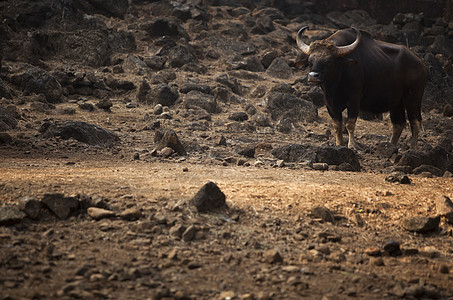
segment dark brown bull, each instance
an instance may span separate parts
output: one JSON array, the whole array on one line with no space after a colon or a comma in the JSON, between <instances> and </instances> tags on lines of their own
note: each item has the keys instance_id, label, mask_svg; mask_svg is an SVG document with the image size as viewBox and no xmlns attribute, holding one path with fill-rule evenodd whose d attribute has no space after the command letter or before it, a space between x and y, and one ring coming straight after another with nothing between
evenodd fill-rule
<instances>
[{"instance_id":1,"label":"dark brown bull","mask_svg":"<svg viewBox=\"0 0 453 300\"><path fill-rule=\"evenodd\" d=\"M336 134L336 145L343 145L342 124L342 113L347 107L347 116L346 127L349 137L348 148L356 148L354 137L355 124L360 110L368 111L377 114L389 111L393 129L391 143L396 145L406 123L406 111L412 130L411 148L416 148L421 125L421 104L427 77L426 69L422 60L407 47L374 40L368 32L353 28L338 31L327 39L313 42L310 46L304 43L301 38L303 33L308 27L302 27L297 34L297 44L301 51L307 55L310 68L308 79L310 83L320 85L323 91L326 106L330 115L333 120Z\"/></svg>"}]
</instances>

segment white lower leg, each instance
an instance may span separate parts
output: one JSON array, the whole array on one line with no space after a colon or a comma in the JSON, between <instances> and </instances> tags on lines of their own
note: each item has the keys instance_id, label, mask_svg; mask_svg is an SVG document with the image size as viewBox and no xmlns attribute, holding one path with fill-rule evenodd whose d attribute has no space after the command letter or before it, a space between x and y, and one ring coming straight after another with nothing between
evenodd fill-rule
<instances>
[{"instance_id":1,"label":"white lower leg","mask_svg":"<svg viewBox=\"0 0 453 300\"><path fill-rule=\"evenodd\" d=\"M336 144L337 146L341 146L344 144L343 140L342 123L343 122L339 121L333 120L334 128L336 135Z\"/></svg>"},{"instance_id":2,"label":"white lower leg","mask_svg":"<svg viewBox=\"0 0 453 300\"><path fill-rule=\"evenodd\" d=\"M346 128L348 132L349 141L348 142L348 148L356 149L357 147L357 146L354 135L356 123L357 118L352 118L354 119L348 119L346 123Z\"/></svg>"}]
</instances>

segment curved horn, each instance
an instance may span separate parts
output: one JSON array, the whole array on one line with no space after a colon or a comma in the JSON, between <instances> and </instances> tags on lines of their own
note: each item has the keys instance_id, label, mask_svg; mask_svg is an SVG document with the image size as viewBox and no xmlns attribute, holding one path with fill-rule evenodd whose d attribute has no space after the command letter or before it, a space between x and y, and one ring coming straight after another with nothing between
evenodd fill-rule
<instances>
[{"instance_id":1,"label":"curved horn","mask_svg":"<svg viewBox=\"0 0 453 300\"><path fill-rule=\"evenodd\" d=\"M310 50L310 47L305 43L301 40L302 33L307 29L310 27L306 26L300 29L297 34L296 41L299 48L304 54L308 55Z\"/></svg>"},{"instance_id":2,"label":"curved horn","mask_svg":"<svg viewBox=\"0 0 453 300\"><path fill-rule=\"evenodd\" d=\"M349 54L357 48L360 43L361 39L361 32L355 28L352 27L356 34L356 38L354 42L352 44L344 46L337 46L337 56L345 56Z\"/></svg>"}]
</instances>

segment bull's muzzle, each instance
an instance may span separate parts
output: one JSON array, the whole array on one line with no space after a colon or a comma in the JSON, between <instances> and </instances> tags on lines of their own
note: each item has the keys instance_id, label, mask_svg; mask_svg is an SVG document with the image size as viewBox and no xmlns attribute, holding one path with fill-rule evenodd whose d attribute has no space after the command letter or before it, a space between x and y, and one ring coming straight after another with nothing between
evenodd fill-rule
<instances>
[{"instance_id":1,"label":"bull's muzzle","mask_svg":"<svg viewBox=\"0 0 453 300\"><path fill-rule=\"evenodd\" d=\"M321 83L321 81L320 74L317 72L310 72L308 76L308 82L310 83L317 84Z\"/></svg>"}]
</instances>

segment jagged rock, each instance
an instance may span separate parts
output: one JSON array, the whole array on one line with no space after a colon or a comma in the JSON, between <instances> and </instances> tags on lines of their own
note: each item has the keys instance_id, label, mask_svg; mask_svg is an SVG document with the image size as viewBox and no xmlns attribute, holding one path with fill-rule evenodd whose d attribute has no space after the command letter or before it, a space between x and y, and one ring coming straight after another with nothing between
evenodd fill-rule
<instances>
[{"instance_id":1,"label":"jagged rock","mask_svg":"<svg viewBox=\"0 0 453 300\"><path fill-rule=\"evenodd\" d=\"M299 98L290 93L275 92L271 92L267 97L267 102L266 109L270 114L273 120L289 119L298 122L312 122L318 119L318 113L316 108L313 103Z\"/></svg>"},{"instance_id":2,"label":"jagged rock","mask_svg":"<svg viewBox=\"0 0 453 300\"><path fill-rule=\"evenodd\" d=\"M183 156L187 154L175 131L171 129L168 129L164 132L160 131L156 131L155 139L158 143L157 147L155 149L156 151L160 151L165 148L168 147L174 150L179 155Z\"/></svg>"},{"instance_id":3,"label":"jagged rock","mask_svg":"<svg viewBox=\"0 0 453 300\"><path fill-rule=\"evenodd\" d=\"M280 79L290 79L294 77L292 70L289 66L284 59L277 57L279 58L275 58L267 69L266 72L267 75Z\"/></svg>"},{"instance_id":4,"label":"jagged rock","mask_svg":"<svg viewBox=\"0 0 453 300\"><path fill-rule=\"evenodd\" d=\"M203 186L189 202L189 203L197 208L198 212L203 213L226 209L227 207L225 200L225 195L219 188L216 184L212 182L208 182Z\"/></svg>"},{"instance_id":5,"label":"jagged rock","mask_svg":"<svg viewBox=\"0 0 453 300\"><path fill-rule=\"evenodd\" d=\"M380 142L376 147L376 153L380 155L381 157L386 158L390 158L395 154L398 152L398 148L396 146L389 142Z\"/></svg>"},{"instance_id":6,"label":"jagged rock","mask_svg":"<svg viewBox=\"0 0 453 300\"><path fill-rule=\"evenodd\" d=\"M240 122L248 120L248 116L246 112L234 112L228 116L228 119Z\"/></svg>"},{"instance_id":7,"label":"jagged rock","mask_svg":"<svg viewBox=\"0 0 453 300\"><path fill-rule=\"evenodd\" d=\"M283 263L283 259L278 250L276 249L272 249L263 253L263 257L266 262L271 264L282 263Z\"/></svg>"},{"instance_id":8,"label":"jagged rock","mask_svg":"<svg viewBox=\"0 0 453 300\"><path fill-rule=\"evenodd\" d=\"M360 171L361 167L356 153L351 149L344 147L319 147L316 152L316 162L326 163L330 165L338 165L340 166L346 163L351 165L352 169L346 171Z\"/></svg>"},{"instance_id":9,"label":"jagged rock","mask_svg":"<svg viewBox=\"0 0 453 300\"><path fill-rule=\"evenodd\" d=\"M10 78L11 82L19 86L23 89L31 93L44 94L47 101L51 103L55 103L62 102L62 98L63 94L62 88L59 82L47 71L31 65L26 64L25 63L21 69L21 72L13 74Z\"/></svg>"},{"instance_id":10,"label":"jagged rock","mask_svg":"<svg viewBox=\"0 0 453 300\"><path fill-rule=\"evenodd\" d=\"M71 213L75 212L79 207L79 200L74 197L69 197L59 193L49 194L49 193L42 196L41 202L60 219L65 219L69 217Z\"/></svg>"},{"instance_id":11,"label":"jagged rock","mask_svg":"<svg viewBox=\"0 0 453 300\"><path fill-rule=\"evenodd\" d=\"M334 213L330 210L324 206L316 206L318 207L314 207L311 211L311 213L314 217L319 218L324 222L327 222L334 223L335 221Z\"/></svg>"},{"instance_id":12,"label":"jagged rock","mask_svg":"<svg viewBox=\"0 0 453 300\"><path fill-rule=\"evenodd\" d=\"M412 183L411 182L411 179L405 174L401 172L395 171L397 172L393 172L387 176L386 175L385 181L393 183L408 184Z\"/></svg>"},{"instance_id":13,"label":"jagged rock","mask_svg":"<svg viewBox=\"0 0 453 300\"><path fill-rule=\"evenodd\" d=\"M109 17L125 18L124 17L129 7L129 1L127 0L86 0L96 9L94 10Z\"/></svg>"},{"instance_id":14,"label":"jagged rock","mask_svg":"<svg viewBox=\"0 0 453 300\"><path fill-rule=\"evenodd\" d=\"M18 223L22 221L22 220L26 215L25 213L21 211L17 208L12 206L7 206L3 207L0 207L0 225L13 225Z\"/></svg>"},{"instance_id":15,"label":"jagged rock","mask_svg":"<svg viewBox=\"0 0 453 300\"><path fill-rule=\"evenodd\" d=\"M3 132L0 132L0 145L5 145L12 144L14 140L12 136L7 133ZM2 129L2 126L0 122L0 131L5 130L7 129Z\"/></svg>"},{"instance_id":16,"label":"jagged rock","mask_svg":"<svg viewBox=\"0 0 453 300\"><path fill-rule=\"evenodd\" d=\"M113 106L113 102L109 99L102 99L104 100L100 100L97 104L96 102L96 107L97 107L104 110L109 111L111 110L109 109Z\"/></svg>"},{"instance_id":17,"label":"jagged rock","mask_svg":"<svg viewBox=\"0 0 453 300\"><path fill-rule=\"evenodd\" d=\"M434 176L440 177L443 176L443 175L445 171L433 166L429 165L422 165L418 167L413 169L413 173L418 175L419 174L425 173L430 174Z\"/></svg>"},{"instance_id":18,"label":"jagged rock","mask_svg":"<svg viewBox=\"0 0 453 300\"><path fill-rule=\"evenodd\" d=\"M65 139L73 138L81 142L86 143L92 145L97 145L107 147L111 147L119 142L119 137L115 134L96 125L83 122L79 121L64 121L60 122L56 122L52 123L48 127L44 132L44 137L53 137L58 136Z\"/></svg>"},{"instance_id":19,"label":"jagged rock","mask_svg":"<svg viewBox=\"0 0 453 300\"><path fill-rule=\"evenodd\" d=\"M28 217L32 219L38 219L40 215L41 207L41 203L36 199L28 197L23 197L19 202L19 209L24 212L27 216Z\"/></svg>"},{"instance_id":20,"label":"jagged rock","mask_svg":"<svg viewBox=\"0 0 453 300\"><path fill-rule=\"evenodd\" d=\"M18 122L14 116L14 114L10 111L2 107L0 107L0 131L4 131L16 128Z\"/></svg>"},{"instance_id":21,"label":"jagged rock","mask_svg":"<svg viewBox=\"0 0 453 300\"><path fill-rule=\"evenodd\" d=\"M449 154L446 150L441 147L436 147L431 150L426 152L410 150L404 153L403 154L397 165L402 166L409 166L414 169L422 165L428 165L433 166L443 171L447 170L447 169L451 168L451 164L449 160Z\"/></svg>"},{"instance_id":22,"label":"jagged rock","mask_svg":"<svg viewBox=\"0 0 453 300\"><path fill-rule=\"evenodd\" d=\"M11 93L9 89L5 84L3 80L0 77L0 98L3 97L9 99L13 98L12 97ZM1 68L1 60L0 62L0 70Z\"/></svg>"},{"instance_id":23,"label":"jagged rock","mask_svg":"<svg viewBox=\"0 0 453 300\"><path fill-rule=\"evenodd\" d=\"M407 229L406 230L415 232L420 233L425 233L433 231L437 231L440 220L440 216L438 216L433 218L429 217L410 217L403 219L402 224L403 228Z\"/></svg>"},{"instance_id":24,"label":"jagged rock","mask_svg":"<svg viewBox=\"0 0 453 300\"><path fill-rule=\"evenodd\" d=\"M448 196L441 196L436 199L436 207L438 215L443 216L444 216L447 222L451 224L453 224L453 203Z\"/></svg>"},{"instance_id":25,"label":"jagged rock","mask_svg":"<svg viewBox=\"0 0 453 300\"><path fill-rule=\"evenodd\" d=\"M189 83L184 83L180 88L180 90L179 90L181 93L186 94L190 92L191 91L197 91L206 94L211 94L212 92L212 90L210 86L201 84Z\"/></svg>"},{"instance_id":26,"label":"jagged rock","mask_svg":"<svg viewBox=\"0 0 453 300\"><path fill-rule=\"evenodd\" d=\"M400 248L400 244L397 242L392 240L387 242L386 242L383 247L383 249L388 255L393 256L398 256L402 254L402 252Z\"/></svg>"},{"instance_id":27,"label":"jagged rock","mask_svg":"<svg viewBox=\"0 0 453 300\"><path fill-rule=\"evenodd\" d=\"M191 90L193 91L188 92L184 99L183 103L185 108L190 109L194 109L201 108L205 110L209 113L219 113L220 109L214 96L207 94L195 90Z\"/></svg>"}]
</instances>

